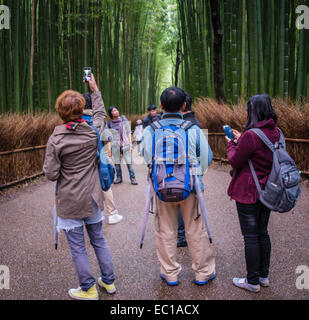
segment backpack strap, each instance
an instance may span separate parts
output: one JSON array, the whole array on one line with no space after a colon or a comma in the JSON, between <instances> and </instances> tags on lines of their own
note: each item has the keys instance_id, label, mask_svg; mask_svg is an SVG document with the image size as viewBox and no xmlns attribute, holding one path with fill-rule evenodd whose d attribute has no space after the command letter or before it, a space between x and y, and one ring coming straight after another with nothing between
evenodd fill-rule
<instances>
[{"instance_id":1,"label":"backpack strap","mask_svg":"<svg viewBox=\"0 0 309 320\"><path fill-rule=\"evenodd\" d=\"M261 129L256 128L253 128L249 130L251 131L258 135L261 140L267 145L272 152L275 152L276 148L275 147L269 139L263 132Z\"/></svg>"},{"instance_id":2,"label":"backpack strap","mask_svg":"<svg viewBox=\"0 0 309 320\"><path fill-rule=\"evenodd\" d=\"M250 129L250 130L257 134L262 141L269 147L272 152L275 152L276 148L276 146L271 143L271 142L261 129L255 128ZM262 190L257 176L252 162L249 158L248 163L249 161L249 166L253 176L254 180L255 183L258 190L258 193L261 194ZM278 127L278 130L280 134L280 138L279 142L276 142L276 144L278 143L282 144L284 148L286 148L285 139L283 134L281 130Z\"/></svg>"},{"instance_id":3,"label":"backpack strap","mask_svg":"<svg viewBox=\"0 0 309 320\"><path fill-rule=\"evenodd\" d=\"M279 141L278 143L282 145L286 151L286 144L284 135L282 131L279 127L276 128L278 129L280 136Z\"/></svg>"},{"instance_id":4,"label":"backpack strap","mask_svg":"<svg viewBox=\"0 0 309 320\"><path fill-rule=\"evenodd\" d=\"M180 125L180 129L181 128L186 131L190 129L190 128L194 126L194 125L195 124L190 121L186 120Z\"/></svg>"},{"instance_id":5,"label":"backpack strap","mask_svg":"<svg viewBox=\"0 0 309 320\"><path fill-rule=\"evenodd\" d=\"M97 155L98 159L101 152L102 148L103 150L103 145L101 140L99 131L97 129L94 125L91 125L91 126L95 131L97 135L98 147L98 153Z\"/></svg>"},{"instance_id":6,"label":"backpack strap","mask_svg":"<svg viewBox=\"0 0 309 320\"><path fill-rule=\"evenodd\" d=\"M180 125L180 129L181 128L186 131L188 130L195 125L193 122L186 120ZM198 134L196 138L197 138L196 149L196 156L199 157L200 157L200 135Z\"/></svg>"},{"instance_id":7,"label":"backpack strap","mask_svg":"<svg viewBox=\"0 0 309 320\"><path fill-rule=\"evenodd\" d=\"M272 152L275 152L275 147L261 129L255 128L253 128L249 130L253 132L267 145ZM251 172L252 172L253 178L259 194L259 196L262 192L261 186L259 181L255 170L253 164L251 160L249 159L248 161Z\"/></svg>"},{"instance_id":8,"label":"backpack strap","mask_svg":"<svg viewBox=\"0 0 309 320\"><path fill-rule=\"evenodd\" d=\"M248 163L249 161L249 166L253 176L254 181L256 185L259 195L263 192L262 191L261 186L255 171L252 161L249 158Z\"/></svg>"},{"instance_id":9,"label":"backpack strap","mask_svg":"<svg viewBox=\"0 0 309 320\"><path fill-rule=\"evenodd\" d=\"M151 125L151 127L154 131L163 127L163 126L160 121L156 121L152 123L151 123L150 127Z\"/></svg>"}]
</instances>

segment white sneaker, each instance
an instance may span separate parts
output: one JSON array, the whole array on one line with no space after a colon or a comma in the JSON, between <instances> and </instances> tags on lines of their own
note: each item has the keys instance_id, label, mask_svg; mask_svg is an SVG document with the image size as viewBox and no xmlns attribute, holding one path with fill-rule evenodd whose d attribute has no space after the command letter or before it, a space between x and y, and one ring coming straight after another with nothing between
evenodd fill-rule
<instances>
[{"instance_id":1,"label":"white sneaker","mask_svg":"<svg viewBox=\"0 0 309 320\"><path fill-rule=\"evenodd\" d=\"M108 217L108 224L116 224L122 221L123 220L123 216L122 216L118 214L114 214Z\"/></svg>"},{"instance_id":2,"label":"white sneaker","mask_svg":"<svg viewBox=\"0 0 309 320\"><path fill-rule=\"evenodd\" d=\"M261 286L264 287L269 287L269 281L268 277L266 278L261 278L260 276L259 281Z\"/></svg>"},{"instance_id":3,"label":"white sneaker","mask_svg":"<svg viewBox=\"0 0 309 320\"><path fill-rule=\"evenodd\" d=\"M260 285L255 285L249 284L246 278L233 278L233 284L238 287L249 291L254 292L256 293L260 291Z\"/></svg>"}]
</instances>

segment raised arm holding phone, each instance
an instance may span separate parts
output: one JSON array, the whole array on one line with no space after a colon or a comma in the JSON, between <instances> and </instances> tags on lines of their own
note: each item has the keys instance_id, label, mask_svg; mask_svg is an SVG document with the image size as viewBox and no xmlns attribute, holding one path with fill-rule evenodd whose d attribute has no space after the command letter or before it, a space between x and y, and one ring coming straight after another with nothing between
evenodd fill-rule
<instances>
[{"instance_id":1,"label":"raised arm holding phone","mask_svg":"<svg viewBox=\"0 0 309 320\"><path fill-rule=\"evenodd\" d=\"M55 209L57 217L57 229L64 230L71 252L73 262L78 276L79 288L69 290L70 298L81 300L98 300L98 294L95 281L109 293L117 291L114 284L115 277L112 259L109 247L103 234L102 223L103 219L104 197L99 178L97 157L98 147L97 133L82 117L86 102L83 96L78 92L70 90L62 93L58 98L56 104L56 110L63 121L62 125L57 126L48 141L43 171L48 179L56 182L55 189ZM87 81L92 92L91 97L93 108L93 124L101 134L105 124L106 114L103 99L92 73ZM85 246L84 235L84 225L85 225L97 258L100 267L101 275L97 280L91 275L90 265Z\"/></svg>"}]
</instances>

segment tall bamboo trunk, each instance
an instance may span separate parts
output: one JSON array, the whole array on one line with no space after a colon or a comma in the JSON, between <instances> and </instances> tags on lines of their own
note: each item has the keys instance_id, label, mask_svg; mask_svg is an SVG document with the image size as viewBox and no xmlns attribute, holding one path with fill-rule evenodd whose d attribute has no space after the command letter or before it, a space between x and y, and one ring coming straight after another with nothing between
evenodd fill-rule
<instances>
[{"instance_id":1,"label":"tall bamboo trunk","mask_svg":"<svg viewBox=\"0 0 309 320\"><path fill-rule=\"evenodd\" d=\"M296 76L295 67L296 58L295 60L296 40L296 30L295 23L296 19L295 6L295 0L291 0L290 3L290 20L291 22L289 28L289 79L288 77L289 87L288 93L290 97L290 98L295 99L295 74Z\"/></svg>"},{"instance_id":2,"label":"tall bamboo trunk","mask_svg":"<svg viewBox=\"0 0 309 320\"><path fill-rule=\"evenodd\" d=\"M231 68L231 19L232 1L228 0L224 0L224 38L225 70L225 96L227 101L230 102L232 97L232 89Z\"/></svg>"},{"instance_id":3,"label":"tall bamboo trunk","mask_svg":"<svg viewBox=\"0 0 309 320\"><path fill-rule=\"evenodd\" d=\"M247 27L247 23L246 14L247 16L246 7L246 0L242 0L241 17L242 27L241 32L242 36L241 43L241 70L240 91L240 95L243 99L246 95L246 91L245 93L246 87L246 38L247 32L246 34Z\"/></svg>"},{"instance_id":4,"label":"tall bamboo trunk","mask_svg":"<svg viewBox=\"0 0 309 320\"><path fill-rule=\"evenodd\" d=\"M181 53L180 44L180 40L178 40L177 43L176 55L175 72L175 77L174 82L176 87L178 86L179 78L179 68L181 61Z\"/></svg>"},{"instance_id":5,"label":"tall bamboo trunk","mask_svg":"<svg viewBox=\"0 0 309 320\"><path fill-rule=\"evenodd\" d=\"M270 31L271 35L270 42L270 57L269 78L269 92L270 96L274 96L275 92L275 58L276 60L275 53L275 34L276 36L275 29L275 4L274 0L270 0L271 6L270 5L271 16Z\"/></svg>"},{"instance_id":6,"label":"tall bamboo trunk","mask_svg":"<svg viewBox=\"0 0 309 320\"><path fill-rule=\"evenodd\" d=\"M298 50L297 67L297 71L296 90L296 99L298 99L302 96L303 92L304 82L304 76L305 72L304 68L305 50L305 29L301 29L303 30L299 30L299 39Z\"/></svg>"},{"instance_id":7,"label":"tall bamboo trunk","mask_svg":"<svg viewBox=\"0 0 309 320\"><path fill-rule=\"evenodd\" d=\"M210 0L212 16L212 21L214 33L213 56L214 54L214 78L215 86L216 98L219 103L223 103L225 99L224 94L223 80L222 67L222 44L223 34L221 26L220 17L220 13L219 4L217 0Z\"/></svg>"},{"instance_id":8,"label":"tall bamboo trunk","mask_svg":"<svg viewBox=\"0 0 309 320\"><path fill-rule=\"evenodd\" d=\"M280 97L283 97L284 93L284 59L285 29L285 0L280 0L279 19L278 40L278 93Z\"/></svg>"},{"instance_id":9,"label":"tall bamboo trunk","mask_svg":"<svg viewBox=\"0 0 309 320\"><path fill-rule=\"evenodd\" d=\"M20 7L19 3L14 1L13 13L14 25L14 29L11 31L14 32L13 51L13 58L14 64L13 62L14 74L14 98L15 112L20 112L21 108L20 99L20 78L19 57L19 45L20 31L19 27L20 11Z\"/></svg>"},{"instance_id":10,"label":"tall bamboo trunk","mask_svg":"<svg viewBox=\"0 0 309 320\"><path fill-rule=\"evenodd\" d=\"M255 37L254 28L255 30L254 21L254 12L253 1L247 0L248 16L248 25L249 47L249 86L248 90L249 96L256 94L257 90L256 85L257 75L255 66L257 62L255 58L256 53L255 50L255 42L254 35Z\"/></svg>"},{"instance_id":11,"label":"tall bamboo trunk","mask_svg":"<svg viewBox=\"0 0 309 320\"><path fill-rule=\"evenodd\" d=\"M256 0L257 16L257 27L258 47L258 63L259 69L258 67L259 86L259 90L260 94L265 92L265 88L264 65L263 50L262 35L262 31L261 12L261 2L260 0Z\"/></svg>"}]
</instances>

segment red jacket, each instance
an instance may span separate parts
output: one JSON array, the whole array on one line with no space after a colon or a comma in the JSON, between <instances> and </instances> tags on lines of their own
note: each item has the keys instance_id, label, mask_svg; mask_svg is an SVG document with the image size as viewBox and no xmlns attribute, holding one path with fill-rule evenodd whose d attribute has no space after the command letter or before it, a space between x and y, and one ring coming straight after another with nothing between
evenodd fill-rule
<instances>
[{"instance_id":1,"label":"red jacket","mask_svg":"<svg viewBox=\"0 0 309 320\"><path fill-rule=\"evenodd\" d=\"M228 158L231 165L234 169L233 177L228 189L228 195L237 202L245 204L253 204L257 202L258 198L258 192L249 166L248 159L251 159L254 167L262 188L263 189L270 173L272 166L273 153L255 133L247 129L242 135L236 144L233 142L229 142L228 147ZM255 128L260 128L273 144L274 143L279 140L280 136L279 132L273 119L268 119L270 120L258 122L255 126Z\"/></svg>"}]
</instances>

